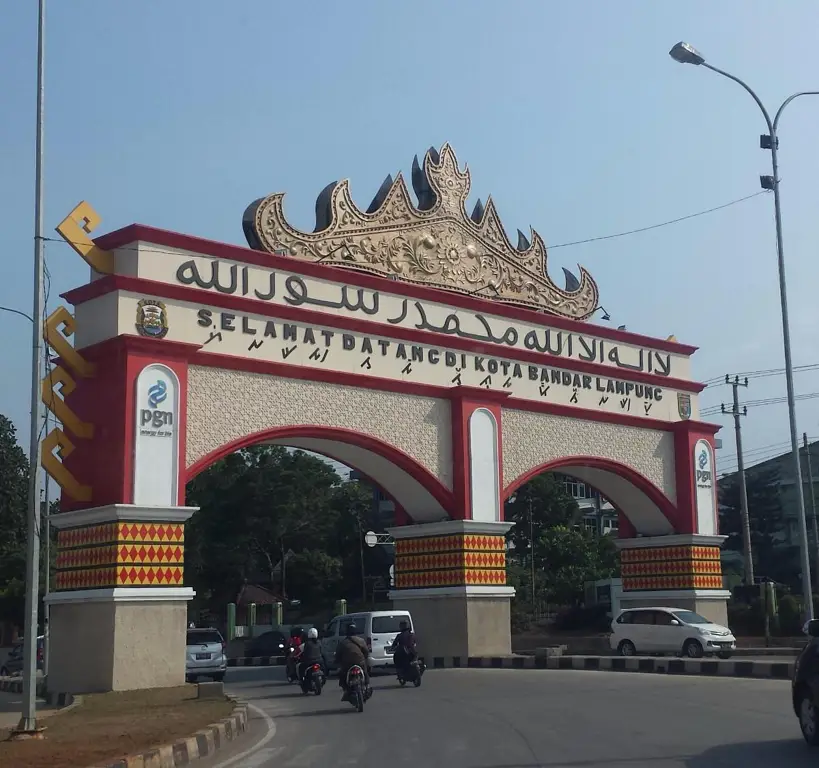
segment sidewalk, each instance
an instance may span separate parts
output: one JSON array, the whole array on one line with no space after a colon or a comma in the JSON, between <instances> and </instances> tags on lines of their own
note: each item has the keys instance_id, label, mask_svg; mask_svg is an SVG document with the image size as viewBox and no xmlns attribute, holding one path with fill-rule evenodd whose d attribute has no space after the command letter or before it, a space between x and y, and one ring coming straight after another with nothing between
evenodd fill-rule
<instances>
[{"instance_id":1,"label":"sidewalk","mask_svg":"<svg viewBox=\"0 0 819 768\"><path fill-rule=\"evenodd\" d=\"M0 730L9 729L16 727L20 719L22 710L22 695L18 693L10 693L0 692ZM47 717L55 712L56 708L52 707L48 707L45 700L37 698L37 708L38 716Z\"/></svg>"}]
</instances>

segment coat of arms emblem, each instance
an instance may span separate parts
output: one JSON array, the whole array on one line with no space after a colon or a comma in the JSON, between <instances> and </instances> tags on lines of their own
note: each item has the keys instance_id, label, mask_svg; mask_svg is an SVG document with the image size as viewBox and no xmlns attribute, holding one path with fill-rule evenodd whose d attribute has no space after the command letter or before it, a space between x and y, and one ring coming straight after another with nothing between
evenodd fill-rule
<instances>
[{"instance_id":1,"label":"coat of arms emblem","mask_svg":"<svg viewBox=\"0 0 819 768\"><path fill-rule=\"evenodd\" d=\"M166 308L164 303L156 300L143 299L138 302L136 317L136 328L139 334L144 337L161 339L166 335L169 329L168 325Z\"/></svg>"},{"instance_id":2,"label":"coat of arms emblem","mask_svg":"<svg viewBox=\"0 0 819 768\"><path fill-rule=\"evenodd\" d=\"M691 416L691 398L689 394L685 393L677 393L678 411L680 418L687 421Z\"/></svg>"}]
</instances>

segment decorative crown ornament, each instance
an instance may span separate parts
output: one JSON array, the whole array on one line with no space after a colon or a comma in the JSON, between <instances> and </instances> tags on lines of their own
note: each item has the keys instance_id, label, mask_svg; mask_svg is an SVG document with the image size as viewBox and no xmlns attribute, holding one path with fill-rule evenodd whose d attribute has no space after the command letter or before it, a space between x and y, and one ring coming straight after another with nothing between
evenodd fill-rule
<instances>
[{"instance_id":1,"label":"decorative crown ornament","mask_svg":"<svg viewBox=\"0 0 819 768\"><path fill-rule=\"evenodd\" d=\"M352 201L348 180L330 183L319 195L316 204L316 226L312 233L301 232L288 224L283 213L284 194L277 193L253 202L244 213L243 228L251 249L284 254L297 259L365 271L409 282L466 294L478 294L505 303L522 305L556 315L581 320L589 318L598 306L598 287L588 272L580 266L580 279L564 268L566 288L561 290L548 276L546 246L534 229L528 239L519 229L517 249L510 244L490 196L484 206L479 199L470 217L464 208L471 184L469 169L461 171L454 152L447 142L439 152L432 147L426 154L422 170L415 156L411 181L419 203L413 204L401 173L394 181L389 174L364 213Z\"/></svg>"}]
</instances>

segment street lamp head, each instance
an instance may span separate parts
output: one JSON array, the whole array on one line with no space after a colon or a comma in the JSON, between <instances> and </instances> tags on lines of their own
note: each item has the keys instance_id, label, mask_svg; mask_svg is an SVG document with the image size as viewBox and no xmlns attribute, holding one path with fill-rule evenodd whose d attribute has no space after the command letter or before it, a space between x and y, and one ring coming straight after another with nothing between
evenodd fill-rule
<instances>
[{"instance_id":1,"label":"street lamp head","mask_svg":"<svg viewBox=\"0 0 819 768\"><path fill-rule=\"evenodd\" d=\"M669 55L676 61L680 63L687 64L701 65L705 62L704 58L694 47L687 43L683 42L679 42L669 51Z\"/></svg>"}]
</instances>

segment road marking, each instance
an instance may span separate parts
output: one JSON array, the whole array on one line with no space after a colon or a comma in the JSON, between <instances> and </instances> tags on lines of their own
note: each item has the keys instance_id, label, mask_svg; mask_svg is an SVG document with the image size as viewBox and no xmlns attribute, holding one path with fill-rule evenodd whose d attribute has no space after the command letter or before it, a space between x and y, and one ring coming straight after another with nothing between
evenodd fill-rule
<instances>
[{"instance_id":1,"label":"road marking","mask_svg":"<svg viewBox=\"0 0 819 768\"><path fill-rule=\"evenodd\" d=\"M244 760L253 756L275 737L276 733L276 727L275 723L271 717L261 709L255 705L249 704L249 708L262 717L264 720L268 729L266 735L251 748L213 767L214 768L228 768L237 764ZM254 761L253 766L261 765ZM246 763L241 764L246 765L250 768L250 764Z\"/></svg>"}]
</instances>

